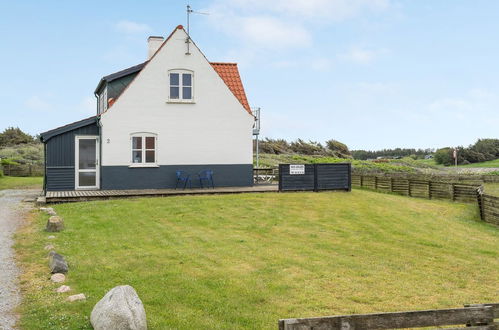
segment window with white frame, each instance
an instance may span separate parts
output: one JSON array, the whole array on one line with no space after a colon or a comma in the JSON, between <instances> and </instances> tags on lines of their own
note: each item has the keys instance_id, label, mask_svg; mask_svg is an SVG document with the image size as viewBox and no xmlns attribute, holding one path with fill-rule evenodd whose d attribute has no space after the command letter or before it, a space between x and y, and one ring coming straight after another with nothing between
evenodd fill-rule
<instances>
[{"instance_id":1,"label":"window with white frame","mask_svg":"<svg viewBox=\"0 0 499 330\"><path fill-rule=\"evenodd\" d=\"M188 70L170 70L169 73L169 100L174 102L177 101L182 101L191 102L193 99L193 72Z\"/></svg>"},{"instance_id":2,"label":"window with white frame","mask_svg":"<svg viewBox=\"0 0 499 330\"><path fill-rule=\"evenodd\" d=\"M156 162L156 149L157 139L156 135L152 134L144 133L139 133L131 135L131 152L132 150L131 159L132 164L140 165L155 164Z\"/></svg>"},{"instance_id":3,"label":"window with white frame","mask_svg":"<svg viewBox=\"0 0 499 330\"><path fill-rule=\"evenodd\" d=\"M102 113L106 110L107 110L107 88L105 88L101 93L99 96L99 114Z\"/></svg>"}]
</instances>

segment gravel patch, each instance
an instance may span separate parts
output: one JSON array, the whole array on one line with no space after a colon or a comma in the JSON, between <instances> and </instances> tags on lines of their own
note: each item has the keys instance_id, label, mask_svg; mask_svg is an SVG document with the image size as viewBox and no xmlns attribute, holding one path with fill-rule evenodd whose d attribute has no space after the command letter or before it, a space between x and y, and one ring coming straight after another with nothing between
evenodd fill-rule
<instances>
[{"instance_id":1,"label":"gravel patch","mask_svg":"<svg viewBox=\"0 0 499 330\"><path fill-rule=\"evenodd\" d=\"M21 298L18 283L19 270L14 259L14 252L12 248L13 242L13 236L17 229L21 225L25 215L33 205L32 203L21 203L24 201L32 201L40 192L36 190L0 190L0 287L0 329L4 330L13 329L18 317L14 314L14 310L20 302Z\"/></svg>"}]
</instances>

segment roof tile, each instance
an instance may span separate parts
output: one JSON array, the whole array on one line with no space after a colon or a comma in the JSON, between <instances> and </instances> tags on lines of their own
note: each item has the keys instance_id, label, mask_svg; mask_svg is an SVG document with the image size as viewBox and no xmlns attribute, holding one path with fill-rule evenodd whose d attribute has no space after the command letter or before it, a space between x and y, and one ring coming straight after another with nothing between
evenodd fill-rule
<instances>
[{"instance_id":1,"label":"roof tile","mask_svg":"<svg viewBox=\"0 0 499 330\"><path fill-rule=\"evenodd\" d=\"M238 68L236 63L230 63L210 62L212 66L222 79L231 91L236 97L240 102L248 113L252 114L245 92L239 73Z\"/></svg>"}]
</instances>

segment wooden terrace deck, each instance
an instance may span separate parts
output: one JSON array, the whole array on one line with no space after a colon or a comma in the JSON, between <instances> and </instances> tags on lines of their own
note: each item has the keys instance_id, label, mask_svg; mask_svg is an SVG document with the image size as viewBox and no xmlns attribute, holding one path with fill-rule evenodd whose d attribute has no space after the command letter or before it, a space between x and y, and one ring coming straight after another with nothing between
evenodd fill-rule
<instances>
[{"instance_id":1,"label":"wooden terrace deck","mask_svg":"<svg viewBox=\"0 0 499 330\"><path fill-rule=\"evenodd\" d=\"M199 189L201 188L187 189L151 189L129 190L84 190L62 191L52 191L46 192L46 196L38 199L39 203L50 203L73 202L95 200L134 197L149 197L168 196L191 195L214 194L252 193L265 192L278 192L278 185L274 184L267 184L265 185L255 185L251 187L217 187L213 189L209 188Z\"/></svg>"}]
</instances>

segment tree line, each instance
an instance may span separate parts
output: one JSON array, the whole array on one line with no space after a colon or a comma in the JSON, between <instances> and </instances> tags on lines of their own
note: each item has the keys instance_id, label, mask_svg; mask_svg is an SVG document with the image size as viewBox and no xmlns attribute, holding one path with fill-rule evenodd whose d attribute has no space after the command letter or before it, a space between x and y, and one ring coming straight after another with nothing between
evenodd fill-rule
<instances>
[{"instance_id":1,"label":"tree line","mask_svg":"<svg viewBox=\"0 0 499 330\"><path fill-rule=\"evenodd\" d=\"M466 164L477 163L497 159L499 158L499 139L479 139L476 143L467 147L460 146L456 148L449 147L438 149L435 153L434 158L436 163L446 165L446 166L454 164L454 148L457 152L457 163L462 165Z\"/></svg>"}]
</instances>

